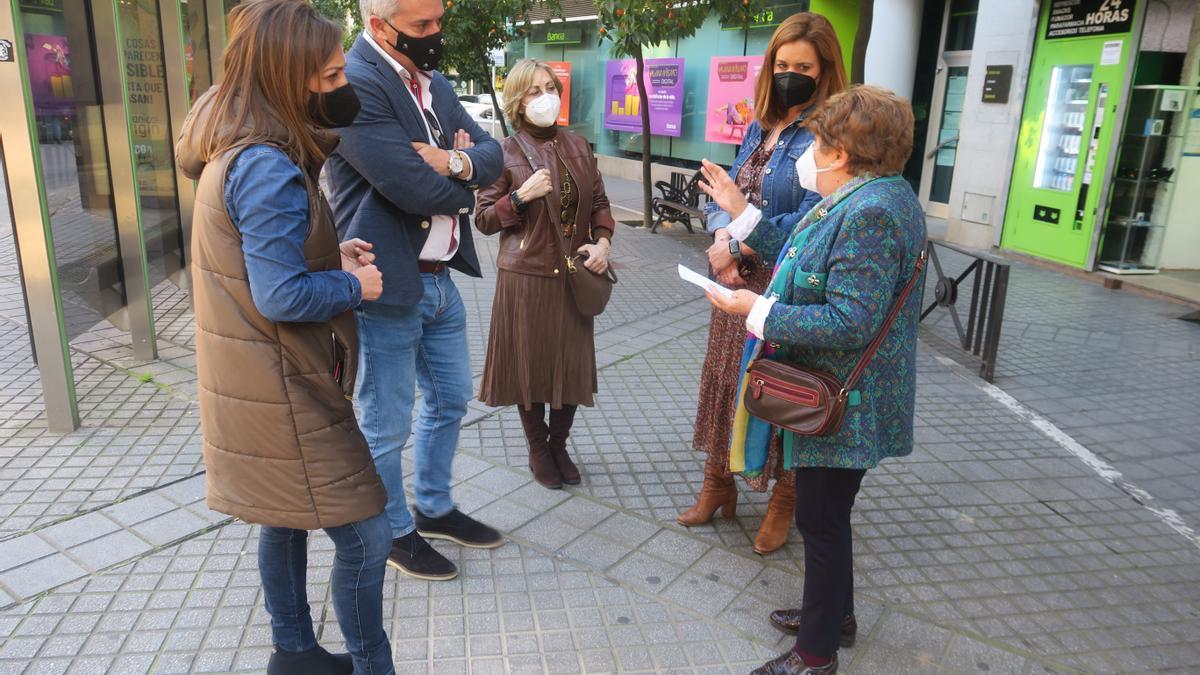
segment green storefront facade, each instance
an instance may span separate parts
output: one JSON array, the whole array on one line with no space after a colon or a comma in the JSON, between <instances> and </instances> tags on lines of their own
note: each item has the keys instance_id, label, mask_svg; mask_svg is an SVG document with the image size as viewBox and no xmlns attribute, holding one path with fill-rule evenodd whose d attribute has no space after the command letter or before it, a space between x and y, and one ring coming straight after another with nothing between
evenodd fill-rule
<instances>
[{"instance_id":1,"label":"green storefront facade","mask_svg":"<svg viewBox=\"0 0 1200 675\"><path fill-rule=\"evenodd\" d=\"M1181 166L1189 162L1185 138L1189 121L1200 125L1200 114L1190 114L1197 106L1197 83L1184 74L1184 54L1156 50L1145 24L1149 5L1145 0L1046 0L1041 5L1000 246L1077 268L1127 274L1158 272L1163 245L1173 237L1186 239L1197 225L1176 203L1184 197ZM1166 266L1200 267L1200 250L1189 256L1176 254Z\"/></svg>"},{"instance_id":2,"label":"green storefront facade","mask_svg":"<svg viewBox=\"0 0 1200 675\"><path fill-rule=\"evenodd\" d=\"M713 16L690 38L664 43L646 51L646 58L675 58L684 60L684 93L681 128L679 137L653 136L651 152L656 162L693 167L702 157L727 165L733 161L738 146L721 143L710 143L705 140L710 64L714 56L763 55L776 26L790 15L805 11L819 12L828 17L839 35L848 72L859 18L859 0L774 0L750 29L724 26ZM610 43L601 40L595 19L581 11L582 16L569 17L566 23L557 22L538 25L524 41L510 46L509 61L523 57L569 63L571 68L570 128L593 142L597 154L618 157L641 155L640 135L605 129L603 122L603 84L606 62L612 58Z\"/></svg>"}]
</instances>

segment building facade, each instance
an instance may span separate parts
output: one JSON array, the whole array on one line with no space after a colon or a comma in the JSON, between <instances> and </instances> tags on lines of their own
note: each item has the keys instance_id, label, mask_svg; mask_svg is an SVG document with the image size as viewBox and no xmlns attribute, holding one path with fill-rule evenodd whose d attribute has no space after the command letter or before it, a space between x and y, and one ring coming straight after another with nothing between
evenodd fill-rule
<instances>
[{"instance_id":1,"label":"building facade","mask_svg":"<svg viewBox=\"0 0 1200 675\"><path fill-rule=\"evenodd\" d=\"M1188 214L1195 213L1197 191L1181 188L1200 180L1200 139L1200 113L1195 0L882 0L874 2L872 29L863 65L866 82L885 86L912 100L917 123L914 154L905 173L931 216L946 219L949 240L979 248L998 246L1082 269L1124 274L1200 268L1200 228ZM848 69L860 12L856 0L778 1L749 30L733 29L712 18L692 37L655 46L646 56L679 62L685 91L674 112L679 126L653 135L652 153L662 175L672 168L694 169L702 157L728 165L738 150L736 135L713 141L712 129L732 106L716 93L721 59L761 55L776 25L796 11L815 11L831 17L843 45ZM572 80L569 126L591 140L610 173L638 176L632 160L641 154L640 132L611 124L606 90L613 54L600 36L590 2L566 5L567 22L549 21L512 49L509 57L530 56L559 64Z\"/></svg>"}]
</instances>

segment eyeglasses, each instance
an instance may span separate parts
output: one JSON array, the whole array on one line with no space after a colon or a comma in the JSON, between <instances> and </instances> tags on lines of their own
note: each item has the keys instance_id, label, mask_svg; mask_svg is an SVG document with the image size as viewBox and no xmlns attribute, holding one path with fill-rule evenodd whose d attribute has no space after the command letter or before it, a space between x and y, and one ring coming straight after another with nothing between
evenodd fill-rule
<instances>
[{"instance_id":1,"label":"eyeglasses","mask_svg":"<svg viewBox=\"0 0 1200 675\"><path fill-rule=\"evenodd\" d=\"M440 148L445 149L449 149L443 132L435 115L429 110L422 107L422 111L429 126L433 136L436 145Z\"/></svg>"}]
</instances>

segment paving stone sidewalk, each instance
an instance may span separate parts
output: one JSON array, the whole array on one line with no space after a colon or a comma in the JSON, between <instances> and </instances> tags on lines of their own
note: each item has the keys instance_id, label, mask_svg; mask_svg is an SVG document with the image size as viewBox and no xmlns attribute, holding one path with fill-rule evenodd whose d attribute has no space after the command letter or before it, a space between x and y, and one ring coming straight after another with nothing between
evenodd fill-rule
<instances>
[{"instance_id":1,"label":"paving stone sidewalk","mask_svg":"<svg viewBox=\"0 0 1200 675\"><path fill-rule=\"evenodd\" d=\"M1016 266L995 389L982 385L948 342L948 321L932 316L920 346L916 453L869 473L855 513L859 644L841 654L848 673L1200 671L1200 547L1185 531L1200 525L1198 417L1200 326L1175 319L1185 308L1092 286L1042 270ZM677 262L703 269L703 238L672 227L657 235L622 227L614 245L622 279L609 310L596 322L600 391L596 408L583 411L571 443L586 478L582 486L552 493L531 483L517 414L472 404L455 467L455 494L463 509L507 531L509 543L490 552L436 544L464 571L454 582L428 583L388 574L385 610L400 673L747 672L788 645L764 620L769 609L800 600L803 548L795 538L779 553L759 558L751 547L767 498L744 489L737 519L689 530L673 523L701 482L702 458L689 448L698 380L706 342L708 304L673 275ZM257 585L256 529L205 509L187 295L167 283L155 289L162 360L143 364L131 358L120 329L100 323L71 342L84 427L59 437L44 430L36 369L31 362L11 234L0 225L0 673L260 672L270 651L269 625ZM313 535L309 592L323 644L337 648L342 640L329 601L330 542ZM474 373L482 370L494 276L490 267L482 281L455 276L467 304ZM1069 440L1121 475L1099 473ZM494 259L495 240L481 240L482 255Z\"/></svg>"}]
</instances>

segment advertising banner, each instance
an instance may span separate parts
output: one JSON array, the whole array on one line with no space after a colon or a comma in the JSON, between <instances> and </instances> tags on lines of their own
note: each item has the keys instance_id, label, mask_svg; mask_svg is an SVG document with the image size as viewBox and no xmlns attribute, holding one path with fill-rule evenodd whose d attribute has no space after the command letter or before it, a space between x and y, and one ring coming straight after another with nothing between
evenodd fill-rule
<instances>
[{"instance_id":1,"label":"advertising banner","mask_svg":"<svg viewBox=\"0 0 1200 675\"><path fill-rule=\"evenodd\" d=\"M1135 3L1128 0L1051 0L1049 11L1050 15L1046 29L1046 39L1058 39L1129 32L1132 26L1133 12Z\"/></svg>"},{"instance_id":2,"label":"advertising banner","mask_svg":"<svg viewBox=\"0 0 1200 675\"><path fill-rule=\"evenodd\" d=\"M67 39L63 36L43 34L25 34L25 41L31 92L36 114L58 116L70 114L74 111L74 93L71 79L70 50ZM54 120L55 125L61 124L61 120Z\"/></svg>"},{"instance_id":3,"label":"advertising banner","mask_svg":"<svg viewBox=\"0 0 1200 675\"><path fill-rule=\"evenodd\" d=\"M763 56L735 56L731 57L713 57L711 61L705 135L706 142L740 144L744 138L746 130L753 118L755 102L755 84L762 67Z\"/></svg>"},{"instance_id":4,"label":"advertising banner","mask_svg":"<svg viewBox=\"0 0 1200 675\"><path fill-rule=\"evenodd\" d=\"M557 124L560 126L569 126L570 112L571 72L571 62L546 62L550 67L558 78L562 86L562 91L559 92L561 103L559 118Z\"/></svg>"},{"instance_id":5,"label":"advertising banner","mask_svg":"<svg viewBox=\"0 0 1200 675\"><path fill-rule=\"evenodd\" d=\"M645 78L652 135L680 136L682 119L684 58L645 59ZM609 60L606 65L604 114L604 125L606 129L636 133L641 133L641 107L636 80L636 65L633 59Z\"/></svg>"}]
</instances>

